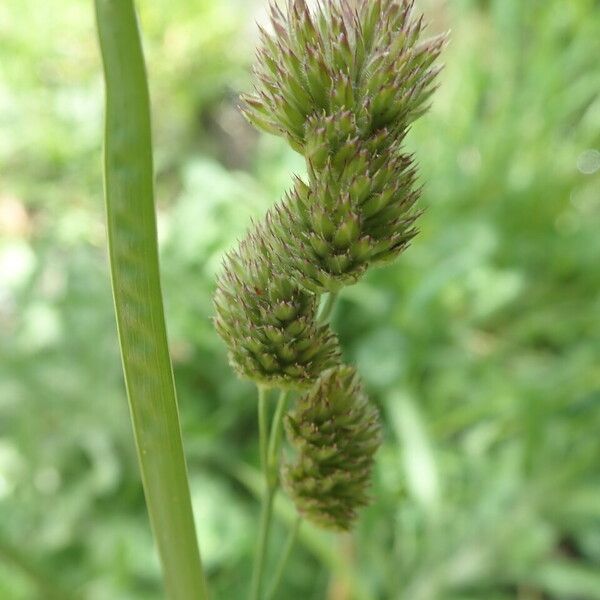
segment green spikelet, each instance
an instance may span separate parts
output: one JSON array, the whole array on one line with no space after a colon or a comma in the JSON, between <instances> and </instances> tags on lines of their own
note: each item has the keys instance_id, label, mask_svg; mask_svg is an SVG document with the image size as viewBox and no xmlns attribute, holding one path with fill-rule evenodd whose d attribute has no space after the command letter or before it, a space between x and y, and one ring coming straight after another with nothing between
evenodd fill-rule
<instances>
[{"instance_id":1,"label":"green spikelet","mask_svg":"<svg viewBox=\"0 0 600 600\"><path fill-rule=\"evenodd\" d=\"M326 127L336 131L345 130L336 123L354 120L350 114L341 114L308 121L315 133L308 139L316 142L307 147L309 160L309 184L297 179L293 190L282 203L274 208L268 216L280 249L277 253L282 268L289 271L301 287L314 292L337 291L342 287L356 282L369 266L384 263L394 258L405 249L416 233L414 223L420 212L414 207L420 192L415 186L417 174L412 157L400 151L401 139L394 139L384 127L377 135L363 140L351 134L339 143L334 144L332 152L323 152Z\"/></svg>"},{"instance_id":2,"label":"green spikelet","mask_svg":"<svg viewBox=\"0 0 600 600\"><path fill-rule=\"evenodd\" d=\"M369 266L391 261L404 250L416 233L415 222L420 213L415 207L421 190L416 186L417 172L412 156L403 151L402 144L408 128L426 109L427 100L435 88L435 79L439 69L434 63L445 43L445 35L420 43L423 21L411 16L413 2L406 0L363 0L353 9L344 1L323 3L312 15L304 0L289 2L285 14L274 4L271 9L272 35L263 31L255 93L243 97L245 116L256 126L283 137L306 158L309 176L308 183L298 182L285 201L273 210L269 218L278 244L277 256L280 270L290 273L301 287L315 293L332 292L357 281Z\"/></svg>"},{"instance_id":3,"label":"green spikelet","mask_svg":"<svg viewBox=\"0 0 600 600\"><path fill-rule=\"evenodd\" d=\"M231 364L240 376L264 385L291 388L301 388L309 386L323 370L340 363L337 338L327 326L319 326L316 322L317 298L298 288L289 278L274 272L272 251L264 228L256 227L225 260L223 271L218 279L214 302L216 312L215 325L218 332L228 345Z\"/></svg>"},{"instance_id":4,"label":"green spikelet","mask_svg":"<svg viewBox=\"0 0 600 600\"><path fill-rule=\"evenodd\" d=\"M424 22L412 16L413 0L353 0L320 0L312 13L304 0L288 0L286 11L271 3L271 33L262 30L254 93L241 97L246 118L258 128L282 137L307 160L307 181L296 178L294 187L226 258L215 296L215 328L228 345L231 364L240 375L262 385L308 390L285 421L289 440L297 452L296 461L283 468L283 481L301 514L321 526L338 530L349 530L360 507L366 505L373 458L380 443L380 428L377 411L369 404L353 368L341 365L337 338L329 328L316 320L320 294L357 282L369 267L395 259L416 235L415 222L420 213L416 205L420 193L414 159L404 148L404 139L412 123L426 111L439 68L434 64L445 42L445 36L420 42Z\"/></svg>"},{"instance_id":5,"label":"green spikelet","mask_svg":"<svg viewBox=\"0 0 600 600\"><path fill-rule=\"evenodd\" d=\"M290 0L285 13L273 2L271 6L272 33L261 30L262 46L258 53L255 92L242 97L244 114L252 124L266 131L286 138L295 149L302 153L308 141L306 123L313 115L330 115L346 109L357 117L363 137L386 127L391 131L400 123L403 129L424 112L425 103L434 89L434 81L439 69L433 65L444 43L445 36L419 43L423 27L422 20L410 17L414 1L402 0L360 0L356 8L351 8L345 0L324 2L312 15L305 0Z\"/></svg>"},{"instance_id":6,"label":"green spikelet","mask_svg":"<svg viewBox=\"0 0 600 600\"><path fill-rule=\"evenodd\" d=\"M343 366L325 371L306 396L300 399L294 411L287 417L286 428L289 439L298 454L296 462L283 468L284 485L294 500L299 512L319 526L337 530L348 530L356 517L358 508L368 503L368 490L373 462L373 456L380 444L380 426L377 412L370 404L362 390L354 368Z\"/></svg>"}]
</instances>

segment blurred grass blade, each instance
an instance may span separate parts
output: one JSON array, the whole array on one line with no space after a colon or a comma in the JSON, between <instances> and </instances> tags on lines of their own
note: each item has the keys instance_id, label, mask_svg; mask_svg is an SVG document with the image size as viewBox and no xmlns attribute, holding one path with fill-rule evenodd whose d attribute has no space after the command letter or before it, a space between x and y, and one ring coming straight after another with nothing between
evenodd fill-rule
<instances>
[{"instance_id":1,"label":"blurred grass blade","mask_svg":"<svg viewBox=\"0 0 600 600\"><path fill-rule=\"evenodd\" d=\"M18 548L13 546L0 536L0 562L6 563L27 577L34 586L38 589L40 597L50 600L72 600L79 599L79 595L71 590L68 590L61 585L34 561L28 556L22 553ZM2 592L3 587L0 587L0 595Z\"/></svg>"},{"instance_id":2,"label":"blurred grass blade","mask_svg":"<svg viewBox=\"0 0 600 600\"><path fill-rule=\"evenodd\" d=\"M193 520L185 460L183 452L172 368L169 356L160 285L153 192L153 172L148 87L135 11L131 0L96 0L96 15L106 83L105 182L110 260L113 290L125 377L142 478L150 517L162 563L168 597L177 600L201 600L207 597Z\"/></svg>"},{"instance_id":3,"label":"blurred grass blade","mask_svg":"<svg viewBox=\"0 0 600 600\"><path fill-rule=\"evenodd\" d=\"M566 560L555 559L535 569L529 576L530 581L541 588L552 597L563 598L579 598L589 600L600 600L600 574L597 568L576 562L570 562Z\"/></svg>"},{"instance_id":4,"label":"blurred grass blade","mask_svg":"<svg viewBox=\"0 0 600 600\"><path fill-rule=\"evenodd\" d=\"M431 516L435 515L440 503L440 479L433 446L425 425L422 414L416 404L408 394L393 392L387 402L387 406L390 422L398 439L402 446L402 459L409 489L412 495Z\"/></svg>"}]
</instances>

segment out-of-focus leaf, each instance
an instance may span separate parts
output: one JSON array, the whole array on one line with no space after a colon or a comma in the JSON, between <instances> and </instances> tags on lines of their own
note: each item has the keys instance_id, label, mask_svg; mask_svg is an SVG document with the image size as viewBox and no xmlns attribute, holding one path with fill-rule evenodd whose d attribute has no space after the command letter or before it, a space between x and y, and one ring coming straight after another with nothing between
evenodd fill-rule
<instances>
[{"instance_id":1,"label":"out-of-focus leaf","mask_svg":"<svg viewBox=\"0 0 600 600\"><path fill-rule=\"evenodd\" d=\"M399 444L402 449L401 456L403 466L406 476L409 493L413 495L417 502L429 513L434 516L439 509L441 497L441 487L439 470L430 436L427 432L425 423L416 403L408 394L399 392L389 395L386 401L386 409L392 426Z\"/></svg>"}]
</instances>

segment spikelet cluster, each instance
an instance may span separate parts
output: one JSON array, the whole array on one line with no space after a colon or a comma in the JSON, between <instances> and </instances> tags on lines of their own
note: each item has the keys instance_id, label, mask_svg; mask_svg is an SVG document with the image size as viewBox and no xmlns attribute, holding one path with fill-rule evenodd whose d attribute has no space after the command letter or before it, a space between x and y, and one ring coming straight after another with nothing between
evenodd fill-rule
<instances>
[{"instance_id":1,"label":"spikelet cluster","mask_svg":"<svg viewBox=\"0 0 600 600\"><path fill-rule=\"evenodd\" d=\"M335 291L358 280L370 265L386 262L402 252L416 232L414 223L419 213L414 207L420 191L415 186L416 170L411 156L402 151L402 142L410 124L426 110L426 102L435 89L435 79L439 69L434 63L445 41L444 35L419 43L423 27L422 19L411 19L412 2L387 0L361 0L354 9L345 1L327 3L313 16L304 0L289 1L286 13L273 4L271 18L273 34L263 31L254 93L243 96L244 112L249 121L258 127L287 139L290 145L305 156L309 174L309 184L299 183L272 215L282 245L290 248L284 259L300 286L318 293Z\"/></svg>"},{"instance_id":2,"label":"spikelet cluster","mask_svg":"<svg viewBox=\"0 0 600 600\"><path fill-rule=\"evenodd\" d=\"M374 454L380 443L380 429L377 411L372 406L363 392L355 371L352 367L343 366L324 372L310 391L299 400L295 409L286 419L286 429L291 443L297 451L297 461L285 466L283 473L284 484L301 514L317 524L330 529L341 530L349 529L356 516L356 509L368 503L368 489Z\"/></svg>"},{"instance_id":3,"label":"spikelet cluster","mask_svg":"<svg viewBox=\"0 0 600 600\"><path fill-rule=\"evenodd\" d=\"M293 148L303 154L311 142L306 123L314 115L332 115L345 110L355 115L359 136L364 137L385 128L395 137L425 111L425 102L434 90L433 84L440 67L432 66L444 43L445 35L419 43L424 21L410 17L414 2L403 0L358 0L356 9L346 0L322 2L313 16L305 0L289 0L286 12L275 3L271 5L272 34L261 29L262 46L258 52L255 93L243 97L245 114L250 121L263 130L285 137Z\"/></svg>"},{"instance_id":4,"label":"spikelet cluster","mask_svg":"<svg viewBox=\"0 0 600 600\"><path fill-rule=\"evenodd\" d=\"M266 386L302 389L314 382L322 371L339 363L340 354L337 338L327 325L317 325L318 298L301 289L282 273L273 269L274 255L269 235L262 227L256 226L233 252L226 257L224 267L218 279L214 302L216 310L215 326L219 334L228 342L230 361L239 375Z\"/></svg>"},{"instance_id":5,"label":"spikelet cluster","mask_svg":"<svg viewBox=\"0 0 600 600\"><path fill-rule=\"evenodd\" d=\"M284 201L272 209L267 217L275 234L280 248L287 247L288 253L278 252L281 268L285 268L300 286L315 293L334 292L357 281L371 265L382 264L394 258L405 248L416 233L414 222L420 212L414 208L420 191L415 187L416 172L411 155L399 152L400 141L391 143L386 131L362 141L350 137L333 152L329 152L325 164L319 169L309 160L309 184L297 179L293 190ZM340 122L335 115L324 119L330 124Z\"/></svg>"},{"instance_id":6,"label":"spikelet cluster","mask_svg":"<svg viewBox=\"0 0 600 600\"><path fill-rule=\"evenodd\" d=\"M297 463L286 468L285 485L302 513L323 526L347 530L358 507L364 504L372 457L379 442L376 413L369 406L353 370L341 364L338 340L328 326L317 322L319 296L357 282L369 267L397 258L415 235L419 192L415 160L402 146L411 123L425 112L439 69L434 63L444 45L444 36L420 42L424 22L412 16L413 0L339 0L320 0L313 12L304 0L289 0L283 11L274 1L271 6L271 31L262 30L254 92L242 97L242 111L254 126L282 137L307 160L307 180L296 178L292 189L225 259L215 295L216 329L229 347L230 362L239 375L263 385L308 390L287 422L288 435L299 454Z\"/></svg>"}]
</instances>

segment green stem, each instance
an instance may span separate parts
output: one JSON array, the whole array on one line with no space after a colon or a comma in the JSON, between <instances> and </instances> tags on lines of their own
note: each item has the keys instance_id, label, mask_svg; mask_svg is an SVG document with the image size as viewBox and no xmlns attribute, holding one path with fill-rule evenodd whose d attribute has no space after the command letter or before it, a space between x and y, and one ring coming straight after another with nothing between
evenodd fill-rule
<instances>
[{"instance_id":1,"label":"green stem","mask_svg":"<svg viewBox=\"0 0 600 600\"><path fill-rule=\"evenodd\" d=\"M267 445L266 408L266 392L259 386L259 441L261 452L262 469L265 483L256 553L254 564L250 596L251 600L259 600L261 596L267 552L269 541L274 499L279 485L278 473L279 467L279 451L281 443L281 431L288 395L288 391L281 391L278 400Z\"/></svg>"},{"instance_id":2,"label":"green stem","mask_svg":"<svg viewBox=\"0 0 600 600\"><path fill-rule=\"evenodd\" d=\"M204 600L208 596L198 548L181 436L175 388L168 347L159 274L154 197L149 95L139 32L132 0L95 0L97 24L106 84L106 109L104 167L111 277L125 380L137 451L148 510L162 565L167 596L170 600Z\"/></svg>"},{"instance_id":3,"label":"green stem","mask_svg":"<svg viewBox=\"0 0 600 600\"><path fill-rule=\"evenodd\" d=\"M267 485L263 497L257 545L251 587L250 598L253 600L259 600L262 587L262 583L267 552L269 535L273 509L273 503L276 491Z\"/></svg>"},{"instance_id":4,"label":"green stem","mask_svg":"<svg viewBox=\"0 0 600 600\"><path fill-rule=\"evenodd\" d=\"M280 392L274 416L268 445L267 472L269 483L275 490L278 486L279 460L279 453L281 445L282 429L283 418L287 404L288 396L288 391L284 390Z\"/></svg>"},{"instance_id":5,"label":"green stem","mask_svg":"<svg viewBox=\"0 0 600 600\"><path fill-rule=\"evenodd\" d=\"M268 462L268 439L269 435L268 426L268 417L269 413L268 408L268 389L262 386L258 386L258 413L259 435L259 446L261 469L266 470Z\"/></svg>"},{"instance_id":6,"label":"green stem","mask_svg":"<svg viewBox=\"0 0 600 600\"><path fill-rule=\"evenodd\" d=\"M268 592L266 595L266 600L272 600L275 596L280 584L286 567L293 548L295 544L302 521L302 517L298 515L292 527L289 532L283 552L276 568L274 577Z\"/></svg>"},{"instance_id":7,"label":"green stem","mask_svg":"<svg viewBox=\"0 0 600 600\"><path fill-rule=\"evenodd\" d=\"M323 305L320 311L317 319L320 325L326 323L329 319L332 313L338 296L338 292L329 292Z\"/></svg>"}]
</instances>

